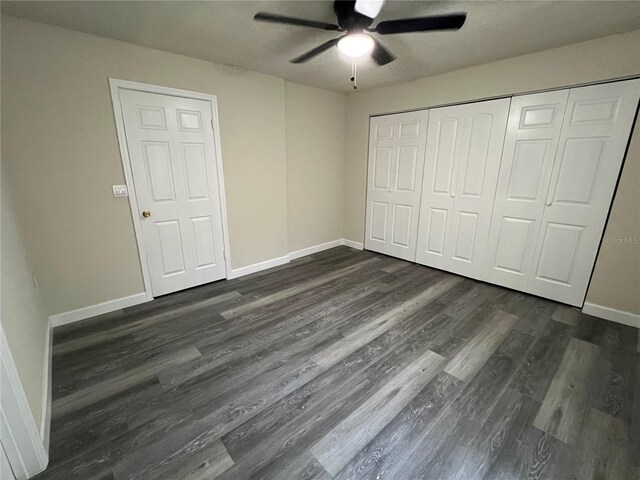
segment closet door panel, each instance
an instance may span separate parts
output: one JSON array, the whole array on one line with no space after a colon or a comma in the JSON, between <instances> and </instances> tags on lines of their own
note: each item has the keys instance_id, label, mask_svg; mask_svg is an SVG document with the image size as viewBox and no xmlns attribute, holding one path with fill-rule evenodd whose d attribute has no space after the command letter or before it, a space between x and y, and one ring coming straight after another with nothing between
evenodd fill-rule
<instances>
[{"instance_id":1,"label":"closet door panel","mask_svg":"<svg viewBox=\"0 0 640 480\"><path fill-rule=\"evenodd\" d=\"M634 119L640 94L640 80L634 80L572 89L570 93L557 155L547 195L542 224L534 254L534 270L527 284L527 291L574 305L582 305L610 206Z\"/></svg>"},{"instance_id":2,"label":"closet door panel","mask_svg":"<svg viewBox=\"0 0 640 480\"><path fill-rule=\"evenodd\" d=\"M389 219L389 214L391 207L391 188L393 148L391 141L393 137L394 123L391 119L378 118L376 123L371 122L370 145L368 176L367 209L367 216L365 242L365 247L377 251L383 251L388 243Z\"/></svg>"},{"instance_id":3,"label":"closet door panel","mask_svg":"<svg viewBox=\"0 0 640 480\"><path fill-rule=\"evenodd\" d=\"M480 279L482 274L484 261L483 257L487 242L491 220L497 180L499 170L510 103L510 98L492 101L480 102L463 106L466 114L462 138L462 143L455 187L453 191L454 205L451 227L451 242L453 249L448 268L452 272Z\"/></svg>"},{"instance_id":4,"label":"closet door panel","mask_svg":"<svg viewBox=\"0 0 640 480\"><path fill-rule=\"evenodd\" d=\"M510 99L503 99L431 110L425 160L425 166L416 262L477 278L481 275L483 264L481 258L486 245L509 108Z\"/></svg>"},{"instance_id":5,"label":"closet door panel","mask_svg":"<svg viewBox=\"0 0 640 480\"><path fill-rule=\"evenodd\" d=\"M419 205L421 190L428 111L420 111L372 118L370 124L370 141L367 198L367 221L365 236L365 248L411 261L415 260L415 254Z\"/></svg>"},{"instance_id":6,"label":"closet door panel","mask_svg":"<svg viewBox=\"0 0 640 480\"><path fill-rule=\"evenodd\" d=\"M452 249L449 239L454 206L455 170L459 158L462 139L462 125L464 121L464 115L459 107L446 107L431 110L427 135L423 184L423 191L420 212L416 258L418 263L443 269L447 269Z\"/></svg>"},{"instance_id":7,"label":"closet door panel","mask_svg":"<svg viewBox=\"0 0 640 480\"><path fill-rule=\"evenodd\" d=\"M512 99L501 164L499 172L492 217L488 238L485 262L482 275L484 280L524 291L532 266L534 250L545 205L545 201L563 121L569 90L564 90L516 97Z\"/></svg>"}]
</instances>

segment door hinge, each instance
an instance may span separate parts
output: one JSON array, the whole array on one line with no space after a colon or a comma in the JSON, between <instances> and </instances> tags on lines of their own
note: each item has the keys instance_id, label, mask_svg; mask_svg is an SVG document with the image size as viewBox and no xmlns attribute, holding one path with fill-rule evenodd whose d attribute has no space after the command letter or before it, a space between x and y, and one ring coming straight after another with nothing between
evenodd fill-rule
<instances>
[{"instance_id":1,"label":"door hinge","mask_svg":"<svg viewBox=\"0 0 640 480\"><path fill-rule=\"evenodd\" d=\"M213 131L214 129L213 118L211 118L210 120L210 124Z\"/></svg>"}]
</instances>

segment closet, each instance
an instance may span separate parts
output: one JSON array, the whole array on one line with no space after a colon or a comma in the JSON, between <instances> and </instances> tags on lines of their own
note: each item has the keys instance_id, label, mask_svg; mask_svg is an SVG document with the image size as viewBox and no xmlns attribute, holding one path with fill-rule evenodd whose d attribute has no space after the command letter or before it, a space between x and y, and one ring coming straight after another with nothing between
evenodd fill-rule
<instances>
[{"instance_id":1,"label":"closet","mask_svg":"<svg viewBox=\"0 0 640 480\"><path fill-rule=\"evenodd\" d=\"M640 80L636 79L480 102L408 113L371 118L365 248L577 306L583 303L635 116L640 95Z\"/></svg>"}]
</instances>

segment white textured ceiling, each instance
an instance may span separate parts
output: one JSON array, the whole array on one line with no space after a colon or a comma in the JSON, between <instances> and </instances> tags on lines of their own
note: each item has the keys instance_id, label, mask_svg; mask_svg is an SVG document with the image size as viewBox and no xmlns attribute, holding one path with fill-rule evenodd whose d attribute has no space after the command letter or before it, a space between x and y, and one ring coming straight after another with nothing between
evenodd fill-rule
<instances>
[{"instance_id":1,"label":"white textured ceiling","mask_svg":"<svg viewBox=\"0 0 640 480\"><path fill-rule=\"evenodd\" d=\"M349 62L334 48L305 64L296 65L289 63L290 59L338 34L331 32L298 27L253 22L252 17L259 10L335 23L331 1L235 1L199 2L183 1L68 1L2 2L2 13L153 48L269 74L305 84L342 92L351 91ZM468 13L467 22L460 31L403 34L377 37L398 57L396 61L383 67L376 66L367 58L359 69L359 88L363 89L403 82L471 66L640 28L640 3L636 1L505 1L499 2L479 1L467 2L399 1L387 0L378 18L382 20L464 11Z\"/></svg>"}]
</instances>

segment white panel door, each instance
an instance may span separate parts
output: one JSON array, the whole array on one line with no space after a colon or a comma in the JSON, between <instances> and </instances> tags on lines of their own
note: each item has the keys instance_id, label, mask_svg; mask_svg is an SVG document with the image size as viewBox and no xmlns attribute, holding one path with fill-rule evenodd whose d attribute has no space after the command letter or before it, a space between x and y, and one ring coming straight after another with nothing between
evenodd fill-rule
<instances>
[{"instance_id":1,"label":"white panel door","mask_svg":"<svg viewBox=\"0 0 640 480\"><path fill-rule=\"evenodd\" d=\"M365 241L365 248L374 251L411 261L415 260L418 213L421 189L428 114L427 110L377 117L373 117L370 122L370 131Z\"/></svg>"},{"instance_id":2,"label":"white panel door","mask_svg":"<svg viewBox=\"0 0 640 480\"><path fill-rule=\"evenodd\" d=\"M493 203L510 103L509 98L431 110L428 129L416 262L476 278L480 278L483 268L483 260L490 226Z\"/></svg>"},{"instance_id":3,"label":"white panel door","mask_svg":"<svg viewBox=\"0 0 640 480\"><path fill-rule=\"evenodd\" d=\"M577 306L582 306L629 138L640 95L640 79L571 89L565 115L557 154L546 198L546 203L533 259L533 270L527 284L528 292Z\"/></svg>"},{"instance_id":4,"label":"white panel door","mask_svg":"<svg viewBox=\"0 0 640 480\"><path fill-rule=\"evenodd\" d=\"M143 240L147 257L154 297L226 277L220 192L212 125L211 104L207 101L121 89L120 96L128 149L141 219Z\"/></svg>"},{"instance_id":5,"label":"white panel door","mask_svg":"<svg viewBox=\"0 0 640 480\"><path fill-rule=\"evenodd\" d=\"M524 291L530 273L535 245L545 204L545 200L563 121L569 90L563 90L516 97L512 99L490 230L485 259L484 280Z\"/></svg>"}]
</instances>

